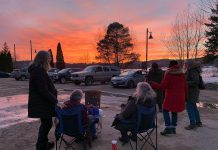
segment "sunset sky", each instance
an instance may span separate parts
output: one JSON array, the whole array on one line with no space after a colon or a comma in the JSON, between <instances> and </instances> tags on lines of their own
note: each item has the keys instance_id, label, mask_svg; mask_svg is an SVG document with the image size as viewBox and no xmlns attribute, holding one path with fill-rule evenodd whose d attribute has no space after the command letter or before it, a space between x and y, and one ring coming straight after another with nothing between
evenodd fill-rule
<instances>
[{"instance_id":1,"label":"sunset sky","mask_svg":"<svg viewBox=\"0 0 218 150\"><path fill-rule=\"evenodd\" d=\"M33 46L33 50L47 49L51 48L55 59L57 46L57 42L61 42L62 48L64 55L65 61L69 63L80 62L90 62L95 61L96 49L96 44L99 39L104 33L105 30L110 23L115 22L121 23L125 26L129 27L131 33L134 39L135 47L134 51L141 54L140 60L145 60L145 46L146 28L148 27L150 31L152 31L154 39L149 40L149 52L148 56L149 60L154 59L169 58L170 56L161 41L162 38L169 33L171 25L176 16L176 14L182 11L189 5L194 6L201 0L0 0L0 46L2 47L3 43L7 42L13 55L13 44L16 44L17 60L30 60L30 46L29 41L32 40Z\"/></svg>"}]
</instances>

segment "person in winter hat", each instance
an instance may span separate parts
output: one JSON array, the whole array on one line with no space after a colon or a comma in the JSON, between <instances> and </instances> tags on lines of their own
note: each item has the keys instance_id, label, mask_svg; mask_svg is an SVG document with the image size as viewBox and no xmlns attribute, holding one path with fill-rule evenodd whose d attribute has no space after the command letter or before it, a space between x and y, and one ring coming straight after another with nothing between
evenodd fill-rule
<instances>
[{"instance_id":1,"label":"person in winter hat","mask_svg":"<svg viewBox=\"0 0 218 150\"><path fill-rule=\"evenodd\" d=\"M152 88L156 89L160 89L165 91L165 96L163 104L163 115L165 123L165 127L164 131L161 132L161 135L176 134L177 118L178 120L177 116L178 112L182 112L185 108L185 102L187 95L187 84L184 72L176 60L171 60L169 65L169 69L167 70L161 83L159 84L155 82L151 82L151 84ZM171 116L170 118L169 112L171 112Z\"/></svg>"}]
</instances>

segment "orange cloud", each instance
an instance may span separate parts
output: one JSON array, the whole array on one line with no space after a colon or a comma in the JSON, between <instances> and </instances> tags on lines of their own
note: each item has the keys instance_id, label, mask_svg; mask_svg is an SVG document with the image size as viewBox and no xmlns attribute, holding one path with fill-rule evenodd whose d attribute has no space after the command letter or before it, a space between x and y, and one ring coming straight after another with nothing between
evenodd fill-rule
<instances>
[{"instance_id":1,"label":"orange cloud","mask_svg":"<svg viewBox=\"0 0 218 150\"><path fill-rule=\"evenodd\" d=\"M61 42L63 52L65 61L69 63L90 61L89 62L95 61L96 49L96 44L106 27L112 22L117 21L129 27L135 43L135 52L141 54L140 60L145 60L145 43L146 29L147 27L153 32L154 39L150 40L148 49L149 51L149 60L153 59L168 58L170 57L168 52L161 42L164 34L168 34L170 30L170 26L177 12L183 9L187 4L187 0L178 2L175 2L175 0L157 1L150 0L146 1L123 1L117 1L113 0L109 1L99 1L95 0L91 1L82 0L74 1L61 1L57 0L51 1L39 1L35 2L31 1L26 1L26 3L19 3L19 1L12 0L14 3L2 3L0 7L0 27L0 44L6 41L12 50L14 43L16 46L17 56L18 60L30 60L30 46L29 41L32 40L33 50L43 50L52 49L54 58L56 57L57 42Z\"/></svg>"}]
</instances>

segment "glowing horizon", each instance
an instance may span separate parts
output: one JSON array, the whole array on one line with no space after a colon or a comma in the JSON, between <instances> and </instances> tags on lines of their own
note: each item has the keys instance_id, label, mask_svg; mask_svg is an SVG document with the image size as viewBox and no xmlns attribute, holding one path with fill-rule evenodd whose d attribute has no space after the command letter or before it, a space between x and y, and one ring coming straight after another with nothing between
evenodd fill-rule
<instances>
[{"instance_id":1,"label":"glowing horizon","mask_svg":"<svg viewBox=\"0 0 218 150\"><path fill-rule=\"evenodd\" d=\"M96 46L99 36L103 35L105 30L110 23L118 22L129 28L135 44L135 52L141 55L140 60L145 60L145 44L146 28L148 28L153 34L154 39L149 40L149 51L148 58L149 60L162 59L166 59L171 57L161 41L164 35L169 33L171 24L175 18L176 14L183 10L188 4L190 0L179 1L175 2L175 0L156 0L158 1L146 0L137 1L129 0L123 0L119 1L113 0L109 1L105 0L92 0L94 1L76 0L72 1L66 0L61 1L57 0L50 1L48 0L37 0L33 1L23 0L10 0L12 1L2 0L0 8L0 47L6 41L13 55L13 45L16 44L16 53L17 60L30 60L30 46L29 41L32 40L33 51L52 49L54 60L56 60L56 51L58 42L60 42L64 56L65 62L69 63L82 62L91 62L95 61L96 50Z\"/></svg>"}]
</instances>

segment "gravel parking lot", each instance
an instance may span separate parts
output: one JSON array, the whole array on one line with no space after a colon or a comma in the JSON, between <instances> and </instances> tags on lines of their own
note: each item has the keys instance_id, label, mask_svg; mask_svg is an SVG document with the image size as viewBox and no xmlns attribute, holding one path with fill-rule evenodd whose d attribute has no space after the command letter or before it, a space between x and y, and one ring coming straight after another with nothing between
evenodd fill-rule
<instances>
[{"instance_id":1,"label":"gravel parking lot","mask_svg":"<svg viewBox=\"0 0 218 150\"><path fill-rule=\"evenodd\" d=\"M35 142L37 138L37 134L39 123L37 119L31 120L27 119L27 103L28 85L28 81L16 81L10 78L5 79L0 79L0 145L0 149L13 150L35 150ZM201 90L200 101L212 104L215 107L206 107L200 108L203 123L203 127L192 131L183 130L188 123L187 112L179 113L179 117L177 130L177 134L172 136L166 137L160 136L159 132L163 130L164 126L162 114L158 112L158 145L160 150L200 150L213 150L217 149L218 133L218 126L217 128L218 121L217 117L218 113L217 105L218 101L218 91ZM126 102L126 98L125 95L130 95L135 89L113 88L109 85L96 84L92 86L86 86L82 84L77 86L72 83L68 83L66 84L55 84L59 94L59 99L67 99L68 96L73 89L80 89L85 90L92 89L104 91L101 99L102 107L104 112L103 125L103 129L97 140L93 142L93 150L103 150L101 149L110 150L111 148L111 140L116 139L120 136L119 132L110 127L112 121L115 114L120 112L120 108L119 107L121 103ZM118 150L130 150L130 144L123 146L118 142ZM50 139L54 140L54 127L49 135ZM81 146L77 144L74 148L81 149ZM146 146L148 150L150 149Z\"/></svg>"}]
</instances>

